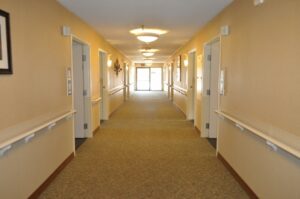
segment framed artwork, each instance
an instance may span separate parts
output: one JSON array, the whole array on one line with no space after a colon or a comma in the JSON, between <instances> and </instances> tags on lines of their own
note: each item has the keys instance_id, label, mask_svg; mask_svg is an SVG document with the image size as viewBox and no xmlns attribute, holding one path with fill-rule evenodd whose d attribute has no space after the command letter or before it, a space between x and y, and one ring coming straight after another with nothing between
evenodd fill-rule
<instances>
[{"instance_id":1,"label":"framed artwork","mask_svg":"<svg viewBox=\"0 0 300 199\"><path fill-rule=\"evenodd\" d=\"M176 72L176 76L177 82L180 82L181 80L181 56L180 54L177 58L176 63L177 63Z\"/></svg>"},{"instance_id":2,"label":"framed artwork","mask_svg":"<svg viewBox=\"0 0 300 199\"><path fill-rule=\"evenodd\" d=\"M0 10L0 74L12 74L12 66L11 47L10 28L10 24L9 13L6 12L2 10Z\"/></svg>"}]
</instances>

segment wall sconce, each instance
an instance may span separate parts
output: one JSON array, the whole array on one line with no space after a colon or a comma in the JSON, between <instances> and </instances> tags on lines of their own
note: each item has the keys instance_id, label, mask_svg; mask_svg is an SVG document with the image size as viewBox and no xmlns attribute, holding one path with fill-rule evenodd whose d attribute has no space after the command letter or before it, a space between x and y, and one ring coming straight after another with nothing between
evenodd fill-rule
<instances>
[{"instance_id":1,"label":"wall sconce","mask_svg":"<svg viewBox=\"0 0 300 199\"><path fill-rule=\"evenodd\" d=\"M184 66L187 67L188 65L188 59L185 59L184 62Z\"/></svg>"},{"instance_id":2,"label":"wall sconce","mask_svg":"<svg viewBox=\"0 0 300 199\"><path fill-rule=\"evenodd\" d=\"M110 67L112 66L112 60L110 58L107 62L107 66Z\"/></svg>"},{"instance_id":3,"label":"wall sconce","mask_svg":"<svg viewBox=\"0 0 300 199\"><path fill-rule=\"evenodd\" d=\"M121 66L118 59L117 58L114 64L114 70L117 76L118 76L118 75L122 70Z\"/></svg>"}]
</instances>

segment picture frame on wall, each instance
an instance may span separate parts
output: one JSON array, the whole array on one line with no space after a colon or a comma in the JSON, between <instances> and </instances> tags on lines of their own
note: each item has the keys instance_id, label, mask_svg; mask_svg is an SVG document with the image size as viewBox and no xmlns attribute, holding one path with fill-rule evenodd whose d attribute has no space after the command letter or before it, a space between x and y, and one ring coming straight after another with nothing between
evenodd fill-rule
<instances>
[{"instance_id":1,"label":"picture frame on wall","mask_svg":"<svg viewBox=\"0 0 300 199\"><path fill-rule=\"evenodd\" d=\"M11 74L13 73L12 66L11 44L10 27L10 18L9 13L6 12L2 10L0 10L0 74Z\"/></svg>"},{"instance_id":2,"label":"picture frame on wall","mask_svg":"<svg viewBox=\"0 0 300 199\"><path fill-rule=\"evenodd\" d=\"M180 54L177 58L176 62L177 62L176 72L176 76L177 82L180 82L181 80L181 56Z\"/></svg>"}]
</instances>

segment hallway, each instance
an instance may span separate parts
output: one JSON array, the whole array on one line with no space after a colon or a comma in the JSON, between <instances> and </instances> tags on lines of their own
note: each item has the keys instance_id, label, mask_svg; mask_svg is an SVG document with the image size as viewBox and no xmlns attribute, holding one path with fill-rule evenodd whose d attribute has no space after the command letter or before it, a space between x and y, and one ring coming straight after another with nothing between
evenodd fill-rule
<instances>
[{"instance_id":1,"label":"hallway","mask_svg":"<svg viewBox=\"0 0 300 199\"><path fill-rule=\"evenodd\" d=\"M78 149L76 157L58 176L41 196L41 198L240 198L247 198L246 194L223 165L216 157L214 148L204 139L199 138L199 134L195 131L191 122L185 120L184 116L167 98L162 92L137 92L113 114L110 120L103 123L100 131L95 135L94 139L89 139Z\"/></svg>"}]
</instances>

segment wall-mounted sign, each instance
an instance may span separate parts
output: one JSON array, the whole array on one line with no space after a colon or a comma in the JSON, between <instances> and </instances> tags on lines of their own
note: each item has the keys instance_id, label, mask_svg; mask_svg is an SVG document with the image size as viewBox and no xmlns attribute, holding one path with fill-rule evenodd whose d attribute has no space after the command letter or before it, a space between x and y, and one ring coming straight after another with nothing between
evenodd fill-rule
<instances>
[{"instance_id":1,"label":"wall-mounted sign","mask_svg":"<svg viewBox=\"0 0 300 199\"><path fill-rule=\"evenodd\" d=\"M72 71L70 67L69 66L66 70L67 84L67 95L70 96L72 95Z\"/></svg>"}]
</instances>

